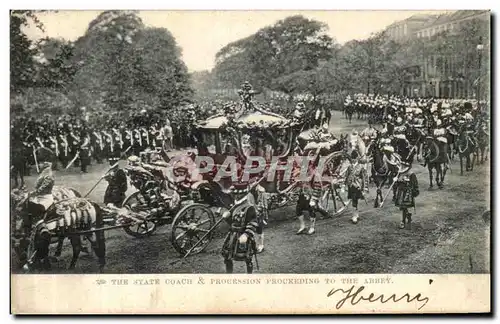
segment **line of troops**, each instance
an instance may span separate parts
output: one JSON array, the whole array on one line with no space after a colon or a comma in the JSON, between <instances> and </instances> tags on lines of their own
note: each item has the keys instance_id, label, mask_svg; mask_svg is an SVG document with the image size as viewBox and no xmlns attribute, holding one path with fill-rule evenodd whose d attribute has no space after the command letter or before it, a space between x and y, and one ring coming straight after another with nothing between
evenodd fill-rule
<instances>
[{"instance_id":1,"label":"line of troops","mask_svg":"<svg viewBox=\"0 0 500 324\"><path fill-rule=\"evenodd\" d=\"M193 141L191 137L191 129L195 119L194 106L187 106L170 113L171 118L154 116L144 112L123 116L115 114L104 114L96 113L89 118L84 116L75 118L67 116L61 117L56 120L47 116L42 119L37 119L22 117L14 118L11 123L11 148L23 146L27 166L33 166L37 164L37 155L46 149L54 158L54 162L59 162L65 168L72 165L80 167L82 172L86 173L88 167L94 159L98 164L105 160L123 158L132 155L140 156L142 151L162 149L166 151L193 146Z\"/></svg>"},{"instance_id":2,"label":"line of troops","mask_svg":"<svg viewBox=\"0 0 500 324\"><path fill-rule=\"evenodd\" d=\"M487 103L483 102L478 103L474 100L454 99L456 100L429 98L410 98L395 96L385 96L370 94L358 94L351 96L347 96L344 103L344 107L354 107L360 109L371 123L374 119L370 116L382 116L382 123L386 125L386 130L391 134L400 127L406 124L427 129L428 134L433 134L436 129L448 129L452 126L458 127L462 126L469 127L477 127L477 123L483 123L488 118L485 112L480 108Z\"/></svg>"},{"instance_id":3,"label":"line of troops","mask_svg":"<svg viewBox=\"0 0 500 324\"><path fill-rule=\"evenodd\" d=\"M64 168L71 165L80 166L82 172L87 172L87 166L91 164L92 157L98 163L102 163L103 160L120 158L134 154L139 156L141 152L150 149L163 148L172 149L172 130L167 120L164 125L156 123L147 127L113 127L101 129L84 124L60 124L54 129L40 127L34 131L26 128L21 131L21 140L29 159L28 164L32 165L36 164L37 153L42 149L49 149L54 155L57 160Z\"/></svg>"}]
</instances>

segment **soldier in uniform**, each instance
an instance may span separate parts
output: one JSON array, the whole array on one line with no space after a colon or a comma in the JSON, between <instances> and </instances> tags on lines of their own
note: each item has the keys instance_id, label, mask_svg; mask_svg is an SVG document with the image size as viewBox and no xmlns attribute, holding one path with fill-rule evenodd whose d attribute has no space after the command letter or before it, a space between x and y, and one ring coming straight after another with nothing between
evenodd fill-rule
<instances>
[{"instance_id":1,"label":"soldier in uniform","mask_svg":"<svg viewBox=\"0 0 500 324\"><path fill-rule=\"evenodd\" d=\"M164 142L165 143L161 146L168 152L172 150L173 150L173 129L170 123L170 119L166 119L164 127L161 130L162 138Z\"/></svg>"},{"instance_id":2,"label":"soldier in uniform","mask_svg":"<svg viewBox=\"0 0 500 324\"><path fill-rule=\"evenodd\" d=\"M355 210L353 216L351 220L355 224L357 223L359 218L358 203L359 199L364 198L363 193L364 190L367 185L366 181L367 177L365 165L366 161L361 161L359 154L357 150L353 150L350 157L351 162L346 171L346 177L345 184L348 189L348 199L352 199L352 205Z\"/></svg>"},{"instance_id":3,"label":"soldier in uniform","mask_svg":"<svg viewBox=\"0 0 500 324\"><path fill-rule=\"evenodd\" d=\"M69 138L68 136L70 150L70 154L73 159L75 158L76 154L78 154L79 150L79 146L81 142L81 140L77 130L72 124L69 124ZM75 162L75 166L78 166L79 163L78 158Z\"/></svg>"},{"instance_id":4,"label":"soldier in uniform","mask_svg":"<svg viewBox=\"0 0 500 324\"><path fill-rule=\"evenodd\" d=\"M252 261L257 249L256 246L255 236L259 226L258 215L257 209L253 203L248 203L238 207L231 213L227 211L222 214L226 221L230 227L229 231L224 241L222 249L222 253L226 270L226 273L233 273L233 261L244 261L246 264L246 269L248 274L253 273L253 263ZM253 201L256 199L254 194L249 194L249 197L253 197Z\"/></svg>"},{"instance_id":5,"label":"soldier in uniform","mask_svg":"<svg viewBox=\"0 0 500 324\"><path fill-rule=\"evenodd\" d=\"M88 132L86 128L83 128L80 137L81 142L80 143L79 151L80 165L80 169L82 173L88 173L87 168L90 164L90 138Z\"/></svg>"},{"instance_id":6,"label":"soldier in uniform","mask_svg":"<svg viewBox=\"0 0 500 324\"><path fill-rule=\"evenodd\" d=\"M141 152L146 150L146 149L150 147L150 138L148 129L144 128L146 127L141 127L140 130L140 136L142 136L142 141Z\"/></svg>"},{"instance_id":7,"label":"soldier in uniform","mask_svg":"<svg viewBox=\"0 0 500 324\"><path fill-rule=\"evenodd\" d=\"M408 225L408 228L411 229L412 215L408 210L415 207L415 199L419 194L419 189L417 177L414 173L405 173L394 179L395 183L393 189L393 199L395 206L399 208L402 212L402 220L400 224L400 228L403 229Z\"/></svg>"},{"instance_id":8,"label":"soldier in uniform","mask_svg":"<svg viewBox=\"0 0 500 324\"><path fill-rule=\"evenodd\" d=\"M103 138L101 132L97 131L97 129L94 129L93 133L92 131L92 136L91 145L93 149L94 157L97 163L101 165L103 157L104 145Z\"/></svg>"},{"instance_id":9,"label":"soldier in uniform","mask_svg":"<svg viewBox=\"0 0 500 324\"><path fill-rule=\"evenodd\" d=\"M115 157L108 158L111 168L107 173L104 178L108 182L108 186L105 192L104 199L104 204L106 205L111 204L117 207L121 207L124 200L127 189L127 177L124 170L120 168L118 164L119 158Z\"/></svg>"},{"instance_id":10,"label":"soldier in uniform","mask_svg":"<svg viewBox=\"0 0 500 324\"><path fill-rule=\"evenodd\" d=\"M25 234L29 235L31 231L32 223L33 218L41 217L45 212L49 206L53 205L53 198L52 191L55 181L55 179L52 170L52 164L50 161L50 156L48 155L41 154L39 158L40 173L36 181L34 190L28 194L28 207L24 216L23 214L23 227Z\"/></svg>"},{"instance_id":11,"label":"soldier in uniform","mask_svg":"<svg viewBox=\"0 0 500 324\"><path fill-rule=\"evenodd\" d=\"M104 143L104 157L108 159L115 156L115 152L114 149L115 147L113 134L110 133L105 131L102 131Z\"/></svg>"},{"instance_id":12,"label":"soldier in uniform","mask_svg":"<svg viewBox=\"0 0 500 324\"><path fill-rule=\"evenodd\" d=\"M140 156L140 153L142 150L143 145L142 140L142 135L140 130L136 128L134 129L133 130L133 143L132 150L134 155L136 156Z\"/></svg>"},{"instance_id":13,"label":"soldier in uniform","mask_svg":"<svg viewBox=\"0 0 500 324\"><path fill-rule=\"evenodd\" d=\"M128 156L133 152L131 151L134 144L134 136L133 132L130 127L126 126L128 127L124 127L122 133L124 152L125 155Z\"/></svg>"},{"instance_id":14,"label":"soldier in uniform","mask_svg":"<svg viewBox=\"0 0 500 324\"><path fill-rule=\"evenodd\" d=\"M65 166L66 167L70 160L70 149L67 137L67 135L63 125L63 127L59 133L57 138L58 142L59 150L59 160L64 169Z\"/></svg>"}]
</instances>

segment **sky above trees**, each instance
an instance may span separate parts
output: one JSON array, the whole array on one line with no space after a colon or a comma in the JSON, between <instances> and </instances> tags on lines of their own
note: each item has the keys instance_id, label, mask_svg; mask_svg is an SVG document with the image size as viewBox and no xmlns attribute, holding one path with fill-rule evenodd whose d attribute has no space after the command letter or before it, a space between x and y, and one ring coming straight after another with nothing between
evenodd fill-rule
<instances>
[{"instance_id":1,"label":"sky above trees","mask_svg":"<svg viewBox=\"0 0 500 324\"><path fill-rule=\"evenodd\" d=\"M175 38L178 45L182 50L182 58L190 71L197 71L211 69L215 66L215 55L222 48L228 44L251 35L267 25L272 25L277 21L296 14L325 23L328 28L327 34L340 44L355 39L367 39L372 33L380 31L395 21L402 20L419 13L444 13L444 11L304 11L300 12L292 11L141 11L139 16L147 27L166 27ZM26 29L26 34L33 39L44 37L62 38L73 41L85 34L89 23L98 16L100 12L94 11L60 11L56 13L42 13L38 15L45 28L45 34L34 26Z\"/></svg>"}]
</instances>

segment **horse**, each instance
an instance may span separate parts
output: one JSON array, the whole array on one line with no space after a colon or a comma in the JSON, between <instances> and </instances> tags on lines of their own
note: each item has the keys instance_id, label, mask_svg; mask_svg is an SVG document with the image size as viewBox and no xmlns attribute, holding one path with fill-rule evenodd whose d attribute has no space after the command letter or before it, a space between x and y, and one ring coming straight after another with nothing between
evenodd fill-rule
<instances>
[{"instance_id":1,"label":"horse","mask_svg":"<svg viewBox=\"0 0 500 324\"><path fill-rule=\"evenodd\" d=\"M98 258L99 266L99 271L102 272L105 265L105 239L103 230L95 230L103 227L104 223L104 214L99 205L85 198L75 197L60 202L51 206L44 215L43 219L38 222L31 233L26 253L26 262L23 268L26 270L45 269L50 269L50 263L48 254L50 245L54 239L59 241L63 238L69 238L73 248L73 255L68 269L74 269L82 247L81 236L84 235L91 244L93 250Z\"/></svg>"},{"instance_id":2,"label":"horse","mask_svg":"<svg viewBox=\"0 0 500 324\"><path fill-rule=\"evenodd\" d=\"M22 247L23 243L26 243L25 238L30 235L30 231L34 223L40 220L41 215L31 215L28 211L28 197L26 191L14 190L11 194L11 208L12 206L11 215L15 217L11 221L13 226L14 244ZM74 189L70 188L55 186L52 191L54 202L52 206L60 201L75 198L81 197L80 193ZM60 237L58 241L54 256L57 257L61 256L64 237ZM86 251L86 247L84 247L83 251Z\"/></svg>"},{"instance_id":3,"label":"horse","mask_svg":"<svg viewBox=\"0 0 500 324\"><path fill-rule=\"evenodd\" d=\"M379 197L383 202L382 189L383 185L387 183L391 183L393 178L398 174L398 170L399 168L398 164L394 165L388 162L383 151L380 146L381 141L381 137L379 133L378 133L376 138L372 144L369 149L368 154L371 158L372 163L371 168L371 176L377 188L375 201L374 203L374 207L377 208L379 207Z\"/></svg>"},{"instance_id":4,"label":"horse","mask_svg":"<svg viewBox=\"0 0 500 324\"><path fill-rule=\"evenodd\" d=\"M413 160L414 157L417 152L416 147L410 144L410 142L404 137L397 137L397 134L391 141L391 145L395 148L395 152L402 158L402 161L410 165L412 164Z\"/></svg>"},{"instance_id":5,"label":"horse","mask_svg":"<svg viewBox=\"0 0 500 324\"><path fill-rule=\"evenodd\" d=\"M431 136L427 136L426 141L424 157L425 164L423 164L427 166L429 173L429 178L430 182L429 189L433 189L433 182L432 178L433 174L432 169L436 170L436 176L435 181L439 188L442 190L447 168L446 166L449 160L448 156L447 147L446 143L439 142Z\"/></svg>"},{"instance_id":6,"label":"horse","mask_svg":"<svg viewBox=\"0 0 500 324\"><path fill-rule=\"evenodd\" d=\"M487 153L486 151L489 145L489 134L488 134L486 126L483 126L478 129L476 133L477 145L477 150L478 160L479 158L479 153L481 157L479 161L479 164L483 164L488 158Z\"/></svg>"},{"instance_id":7,"label":"horse","mask_svg":"<svg viewBox=\"0 0 500 324\"><path fill-rule=\"evenodd\" d=\"M459 132L458 141L458 150L460 161L461 174L463 177L463 160L466 159L466 171L473 171L473 167L476 159L477 151L477 145L470 135L468 130L464 127L462 127ZM472 160L470 159L472 154Z\"/></svg>"},{"instance_id":8,"label":"horse","mask_svg":"<svg viewBox=\"0 0 500 324\"><path fill-rule=\"evenodd\" d=\"M406 129L406 137L410 145L414 148L416 157L417 157L417 161L420 161L420 157L425 137L424 131L420 128L419 128L412 125Z\"/></svg>"},{"instance_id":9,"label":"horse","mask_svg":"<svg viewBox=\"0 0 500 324\"><path fill-rule=\"evenodd\" d=\"M446 134L446 138L448 143L448 153L450 160L454 160L454 155L458 152L456 144L456 142L458 135L454 126L452 125L453 126L449 126L445 129L447 130Z\"/></svg>"}]
</instances>

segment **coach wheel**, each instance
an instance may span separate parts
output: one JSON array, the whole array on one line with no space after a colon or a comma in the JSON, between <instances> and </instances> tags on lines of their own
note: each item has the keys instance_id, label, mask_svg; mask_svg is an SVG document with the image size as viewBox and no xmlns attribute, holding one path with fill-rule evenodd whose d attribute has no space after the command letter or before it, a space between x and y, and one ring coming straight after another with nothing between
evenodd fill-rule
<instances>
[{"instance_id":1,"label":"coach wheel","mask_svg":"<svg viewBox=\"0 0 500 324\"><path fill-rule=\"evenodd\" d=\"M197 203L193 203L182 208L175 217L172 224L171 242L175 250L182 255L184 255L196 244L203 238L216 223L213 211L205 205ZM190 254L196 254L202 252L209 244L213 237L213 233L211 233L202 240Z\"/></svg>"},{"instance_id":2,"label":"coach wheel","mask_svg":"<svg viewBox=\"0 0 500 324\"><path fill-rule=\"evenodd\" d=\"M325 191L322 197L322 204L323 208L327 211L330 217L339 216L345 211L351 202L351 199L348 199L348 192L347 187L343 184L337 183L329 186Z\"/></svg>"},{"instance_id":3,"label":"coach wheel","mask_svg":"<svg viewBox=\"0 0 500 324\"><path fill-rule=\"evenodd\" d=\"M134 224L130 226L124 227L124 231L129 235L138 238L142 238L151 235L157 228L157 222L152 220L146 220L146 221ZM149 207L145 198L140 191L135 192L125 199L122 206L131 210L135 212L141 212L148 211Z\"/></svg>"}]
</instances>

